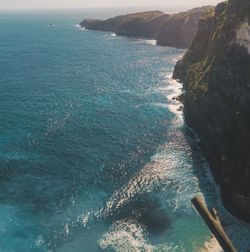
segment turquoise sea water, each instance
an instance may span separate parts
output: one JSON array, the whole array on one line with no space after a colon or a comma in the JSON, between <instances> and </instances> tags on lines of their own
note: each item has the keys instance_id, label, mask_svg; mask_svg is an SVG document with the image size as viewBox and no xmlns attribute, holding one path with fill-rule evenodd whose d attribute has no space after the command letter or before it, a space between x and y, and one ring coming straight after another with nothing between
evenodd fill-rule
<instances>
[{"instance_id":1,"label":"turquoise sea water","mask_svg":"<svg viewBox=\"0 0 250 252\"><path fill-rule=\"evenodd\" d=\"M75 26L79 21L92 13L71 12L57 12L1 13L0 22L0 234L0 251L87 251L196 251L210 236L206 227L191 207L190 198L201 191L209 202L220 202L206 162L195 145L193 134L183 123L182 113L178 109L181 104L171 99L180 92L181 86L170 78L176 60L182 56L183 50L153 46L153 41L117 37L110 33L86 31ZM94 15L107 16L111 14L99 12Z\"/></svg>"}]
</instances>

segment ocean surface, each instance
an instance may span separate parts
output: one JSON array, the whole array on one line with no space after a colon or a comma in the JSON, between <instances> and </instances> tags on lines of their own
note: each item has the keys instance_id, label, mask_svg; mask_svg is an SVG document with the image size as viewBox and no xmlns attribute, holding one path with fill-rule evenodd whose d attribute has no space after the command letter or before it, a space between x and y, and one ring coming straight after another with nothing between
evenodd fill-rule
<instances>
[{"instance_id":1,"label":"ocean surface","mask_svg":"<svg viewBox=\"0 0 250 252\"><path fill-rule=\"evenodd\" d=\"M136 251L164 251L189 252L198 251L211 236L207 228L191 206L190 199L198 193L202 193L209 204L219 209L223 216L227 230L242 252L249 249L249 226L234 218L222 207L219 191L213 180L207 163L197 146L195 135L184 123L180 108L181 104L171 98L181 93L181 85L170 78L176 61L183 55L184 51L172 48L155 46L155 41L123 38L110 33L89 31L79 28L76 24L86 17L106 17L112 15L112 11L84 11L0 12L0 238L0 251L6 252L53 251L67 252Z\"/></svg>"}]
</instances>

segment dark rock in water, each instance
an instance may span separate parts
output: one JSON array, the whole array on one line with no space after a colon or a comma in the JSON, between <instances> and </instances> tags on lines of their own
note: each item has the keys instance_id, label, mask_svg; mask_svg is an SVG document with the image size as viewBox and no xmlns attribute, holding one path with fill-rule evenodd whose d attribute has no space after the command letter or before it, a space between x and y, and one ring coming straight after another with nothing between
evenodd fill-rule
<instances>
[{"instance_id":1,"label":"dark rock in water","mask_svg":"<svg viewBox=\"0 0 250 252\"><path fill-rule=\"evenodd\" d=\"M92 30L108 31L116 33L118 35L133 37L141 37L153 39L156 39L158 44L164 46L170 46L180 48L187 48L191 42L197 30L198 26L198 21L202 16L214 7L208 6L194 9L184 12L173 15L166 14L160 11L152 11L136 13L119 16L105 20L91 19L86 19L79 24L87 29Z\"/></svg>"},{"instance_id":2,"label":"dark rock in water","mask_svg":"<svg viewBox=\"0 0 250 252\"><path fill-rule=\"evenodd\" d=\"M159 201L155 197L148 195L138 196L134 199L133 199L128 203L120 208L114 211L110 217L112 220L133 219L137 221L142 225L146 227L148 231L152 234L158 234L163 232L169 227L170 223L170 219L169 219L165 209L164 209Z\"/></svg>"},{"instance_id":3,"label":"dark rock in water","mask_svg":"<svg viewBox=\"0 0 250 252\"><path fill-rule=\"evenodd\" d=\"M184 93L180 94L180 95L176 97L176 100L183 103L184 101L185 93Z\"/></svg>"},{"instance_id":4,"label":"dark rock in water","mask_svg":"<svg viewBox=\"0 0 250 252\"><path fill-rule=\"evenodd\" d=\"M183 111L184 108L185 107L181 106L176 110L179 111Z\"/></svg>"},{"instance_id":5,"label":"dark rock in water","mask_svg":"<svg viewBox=\"0 0 250 252\"><path fill-rule=\"evenodd\" d=\"M133 206L136 210L138 214L138 221L148 229L152 234L156 234L164 232L169 226L170 225L170 221L165 211L162 207L161 205L156 199L152 200L145 198L143 198L133 204Z\"/></svg>"},{"instance_id":6,"label":"dark rock in water","mask_svg":"<svg viewBox=\"0 0 250 252\"><path fill-rule=\"evenodd\" d=\"M199 29L190 47L182 60L177 63L174 73L174 78L179 78L184 84L185 93L184 100L184 112L187 123L195 130L201 141L201 146L211 166L216 179L221 187L224 201L227 207L235 214L246 219L250 220L250 111L250 27L249 23L250 19L250 0L229 0L218 5L215 9L214 13L211 13L199 21Z\"/></svg>"}]
</instances>

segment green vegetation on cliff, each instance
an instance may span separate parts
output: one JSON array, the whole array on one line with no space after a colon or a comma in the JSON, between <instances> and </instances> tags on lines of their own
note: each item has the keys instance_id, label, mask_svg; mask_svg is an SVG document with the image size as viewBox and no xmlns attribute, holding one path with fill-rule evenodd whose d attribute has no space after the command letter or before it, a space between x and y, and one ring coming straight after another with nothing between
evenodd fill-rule
<instances>
[{"instance_id":1,"label":"green vegetation on cliff","mask_svg":"<svg viewBox=\"0 0 250 252\"><path fill-rule=\"evenodd\" d=\"M210 162L217 181L221 186L222 192L225 202L229 209L243 217L250 219L250 117L250 27L249 23L250 19L250 0L230 0L227 2L220 3L215 9L214 13L210 13L200 20L198 31L190 47L181 61L177 63L174 73L174 77L183 81L185 92L183 100L185 107L184 111L186 120L189 125L194 128L201 140L201 146Z\"/></svg>"}]
</instances>

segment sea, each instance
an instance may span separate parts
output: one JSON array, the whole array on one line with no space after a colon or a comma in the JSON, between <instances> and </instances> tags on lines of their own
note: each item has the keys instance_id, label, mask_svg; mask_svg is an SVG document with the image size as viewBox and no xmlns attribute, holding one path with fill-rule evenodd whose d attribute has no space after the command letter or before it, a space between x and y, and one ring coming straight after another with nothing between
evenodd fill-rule
<instances>
[{"instance_id":1,"label":"sea","mask_svg":"<svg viewBox=\"0 0 250 252\"><path fill-rule=\"evenodd\" d=\"M239 251L249 251L250 247L249 235L250 231L249 225L235 218L223 207L219 189L213 179L207 162L197 144L199 140L193 131L185 124L182 112L182 105L174 98L182 92L182 85L171 78L176 61L182 57L186 50L157 46L154 40L120 37L110 32L89 31L76 24L88 17L103 18L127 12L127 10L111 9L83 10L0 11L0 252L43 252L47 251L70 252L99 252L103 251L132 252L166 251L175 252L198 252L211 237L209 230L195 211L190 200L197 195L203 195L208 205L218 209L226 229Z\"/></svg>"}]
</instances>

